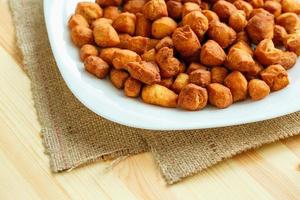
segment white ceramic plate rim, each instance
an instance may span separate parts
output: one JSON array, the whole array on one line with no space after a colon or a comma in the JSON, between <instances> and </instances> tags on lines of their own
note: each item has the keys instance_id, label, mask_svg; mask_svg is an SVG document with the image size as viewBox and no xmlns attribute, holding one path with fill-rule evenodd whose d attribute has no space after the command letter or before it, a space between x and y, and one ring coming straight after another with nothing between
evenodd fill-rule
<instances>
[{"instance_id":1,"label":"white ceramic plate rim","mask_svg":"<svg viewBox=\"0 0 300 200\"><path fill-rule=\"evenodd\" d=\"M286 89L273 93L267 98L263 100L255 102L248 100L244 102L237 103L226 109L220 110L211 107L202 111L194 112L189 112L176 109L163 108L142 103L137 100L130 99L123 96L122 92L118 91L106 81L99 80L85 72L77 54L77 50L68 38L69 31L67 27L67 22L70 15L75 9L75 4L81 0L44 0L44 10L46 25L51 46L54 56L61 74L67 85L75 96L88 108L97 114L109 120L128 126L138 128L154 130L185 130L222 127L243 124L270 119L289 114L300 110L300 94L299 90L300 86L300 78L296 76L300 73L299 62L289 72L291 83Z\"/></svg>"}]
</instances>

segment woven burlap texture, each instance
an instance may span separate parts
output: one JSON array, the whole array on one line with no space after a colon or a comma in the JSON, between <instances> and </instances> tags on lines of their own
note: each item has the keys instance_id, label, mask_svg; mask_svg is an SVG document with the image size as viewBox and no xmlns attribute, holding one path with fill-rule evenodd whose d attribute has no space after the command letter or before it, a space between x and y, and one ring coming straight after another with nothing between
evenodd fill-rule
<instances>
[{"instance_id":1,"label":"woven burlap texture","mask_svg":"<svg viewBox=\"0 0 300 200\"><path fill-rule=\"evenodd\" d=\"M258 147L264 144L295 135L300 132L300 117L299 113L267 121L240 126L212 129L185 131L171 131L167 132L157 131L150 131L131 128L114 123L98 116L83 106L71 93L62 79L57 67L51 51L44 22L42 0L11 0L10 2L16 28L18 42L24 57L24 65L32 82L32 92L39 120L43 128L42 131L43 141L46 151L49 155L52 172L59 172L85 164L96 160L117 158L123 156L136 154L147 151L151 151L167 183L171 184L179 181L184 178L244 151Z\"/></svg>"}]
</instances>

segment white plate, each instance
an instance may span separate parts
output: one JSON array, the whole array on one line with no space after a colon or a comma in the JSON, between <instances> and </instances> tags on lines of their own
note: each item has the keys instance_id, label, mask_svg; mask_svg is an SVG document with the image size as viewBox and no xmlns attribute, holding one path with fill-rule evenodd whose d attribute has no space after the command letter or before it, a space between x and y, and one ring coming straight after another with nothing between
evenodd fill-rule
<instances>
[{"instance_id":1,"label":"white plate","mask_svg":"<svg viewBox=\"0 0 300 200\"><path fill-rule=\"evenodd\" d=\"M300 67L299 61L293 69L289 70L289 75L291 83L287 88L278 92L274 92L264 100L253 102L249 100L240 103L236 103L227 109L220 110L210 107L201 111L193 112L189 112L176 109L163 108L142 103L138 100L125 97L122 92L114 88L110 82L106 80L99 80L85 71L82 63L79 58L78 49L71 43L67 23L70 16L74 12L76 5L81 0L44 0L44 11L47 28L52 50L60 71L64 79L68 86L77 98L88 108L102 117L121 124L133 127L157 130L172 130L195 129L218 127L249 123L273 118L285 115L300 110Z\"/></svg>"}]
</instances>

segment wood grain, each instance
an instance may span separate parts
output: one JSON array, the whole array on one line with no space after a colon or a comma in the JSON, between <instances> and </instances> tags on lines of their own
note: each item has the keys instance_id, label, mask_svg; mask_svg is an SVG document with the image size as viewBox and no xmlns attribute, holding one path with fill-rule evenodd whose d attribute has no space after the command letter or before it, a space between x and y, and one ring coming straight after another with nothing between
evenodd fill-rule
<instances>
[{"instance_id":1,"label":"wood grain","mask_svg":"<svg viewBox=\"0 0 300 200\"><path fill-rule=\"evenodd\" d=\"M9 0L0 0L0 46L4 48L14 59L14 60L20 64L21 64L22 60L22 56L20 51L17 46L17 43L14 31L13 23L12 22L12 18L10 14L10 11L8 3Z\"/></svg>"},{"instance_id":2,"label":"wood grain","mask_svg":"<svg viewBox=\"0 0 300 200\"><path fill-rule=\"evenodd\" d=\"M108 199L161 199L165 200L188 199L300 199L300 136L292 138L266 146L258 150L249 152L226 161L178 184L171 186L166 186L155 164L151 155L147 153L131 157L123 161L112 170L106 173L107 163L96 163L67 173L51 174L47 157L44 153L39 132L40 128L34 108L30 90L30 81L21 68L22 57L17 47L9 9L7 4L8 0L1 0L0 6L0 123L0 199Z\"/></svg>"}]
</instances>

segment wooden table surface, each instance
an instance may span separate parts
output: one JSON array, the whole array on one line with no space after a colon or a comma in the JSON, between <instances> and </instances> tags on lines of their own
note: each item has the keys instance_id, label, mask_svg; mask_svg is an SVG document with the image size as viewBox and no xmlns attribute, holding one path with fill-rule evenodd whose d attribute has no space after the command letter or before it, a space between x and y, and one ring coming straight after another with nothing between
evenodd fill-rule
<instances>
[{"instance_id":1,"label":"wooden table surface","mask_svg":"<svg viewBox=\"0 0 300 200\"><path fill-rule=\"evenodd\" d=\"M22 56L17 47L14 31L7 0L0 0L0 7L0 196L0 200L13 199L102 199L156 199L171 200L182 199L294 199L300 199L300 136L291 138L244 154L224 162L180 183L167 187L158 170L151 155L147 153L131 157L121 163L111 170L107 172L108 163L97 163L66 173L52 174L49 169L48 157L44 153L39 132L41 128L37 120L30 89L30 81L21 68Z\"/></svg>"}]
</instances>

